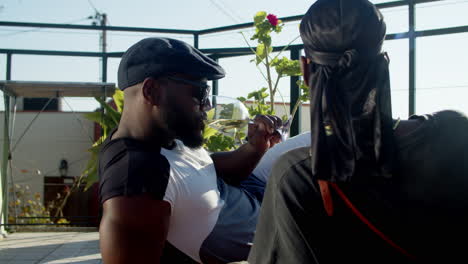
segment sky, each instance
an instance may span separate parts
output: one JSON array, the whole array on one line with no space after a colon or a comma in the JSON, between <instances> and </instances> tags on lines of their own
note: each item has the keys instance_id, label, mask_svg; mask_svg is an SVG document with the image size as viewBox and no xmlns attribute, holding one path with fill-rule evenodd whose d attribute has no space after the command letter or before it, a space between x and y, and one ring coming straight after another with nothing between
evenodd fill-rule
<instances>
[{"instance_id":1,"label":"sky","mask_svg":"<svg viewBox=\"0 0 468 264\"><path fill-rule=\"evenodd\" d=\"M87 18L98 12L107 14L109 26L143 27L198 30L242 23L251 22L255 13L262 10L283 17L303 14L313 1L291 0L287 1L265 0L250 1L244 0L182 0L164 1L134 0L130 1L118 0L0 0L0 21L83 24L90 25L94 20ZM416 44L416 114L422 114L449 108L461 111L468 114L468 76L466 62L468 58L468 33L418 38ZM101 77L99 58L13 55L12 80L99 82ZM100 31L83 30L46 29L11 27L0 27L0 48L9 49L29 49L75 51L100 51ZM424 30L468 25L468 0L448 0L416 5L416 30ZM219 82L219 94L234 97L243 96L266 85L254 63L250 62L252 55L225 59L221 59L220 63L225 69L228 75ZM384 47L391 59L390 67L392 90L393 112L394 117L408 118L408 39L386 41ZM251 28L200 36L199 48L247 47L241 32L248 38L254 33ZM381 10L387 24L387 33L402 33L408 31L408 7L398 7ZM157 34L119 32L107 32L108 52L124 51L140 39ZM284 45L295 39L294 43L300 44L298 28L299 21L286 23L282 33L273 36L273 46ZM66 98L65 111L69 103L74 111L92 111L98 106L93 98ZM116 73L120 59L113 58L108 61L108 82L116 82ZM280 92L285 100L289 101L289 80L285 77L280 83ZM6 56L0 53L0 81L6 78ZM193 37L189 35L158 34L193 43ZM370 1L378 4L387 1ZM250 46L255 46L255 42L249 42ZM289 57L289 51L282 55ZM0 111L4 108L0 102Z\"/></svg>"}]
</instances>

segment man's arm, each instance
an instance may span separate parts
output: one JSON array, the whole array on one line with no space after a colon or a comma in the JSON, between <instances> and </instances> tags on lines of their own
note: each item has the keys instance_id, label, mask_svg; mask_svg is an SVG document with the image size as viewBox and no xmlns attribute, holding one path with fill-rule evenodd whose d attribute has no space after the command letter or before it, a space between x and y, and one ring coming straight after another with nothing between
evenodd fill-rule
<instances>
[{"instance_id":1,"label":"man's arm","mask_svg":"<svg viewBox=\"0 0 468 264\"><path fill-rule=\"evenodd\" d=\"M100 246L103 263L108 264L133 263L154 263L159 264L165 242L167 237L171 207L167 201L155 200L148 195L142 195L134 197L118 197L112 198L104 202L103 207L103 215L100 226Z\"/></svg>"},{"instance_id":2,"label":"man's arm","mask_svg":"<svg viewBox=\"0 0 468 264\"><path fill-rule=\"evenodd\" d=\"M213 153L211 156L215 165L216 171L218 176L222 177L227 183L237 185L241 181L247 178L253 170L265 152L260 152L255 149L250 143L246 143L240 147L236 150L229 152L221 152Z\"/></svg>"},{"instance_id":3,"label":"man's arm","mask_svg":"<svg viewBox=\"0 0 468 264\"><path fill-rule=\"evenodd\" d=\"M248 142L240 147L236 150L229 152L218 152L211 155L216 169L217 175L223 178L227 183L236 184L245 179L249 176L266 151L281 140L281 136L276 132L275 128L281 125L281 119L274 116L266 116L262 115L255 118L255 124L249 124L248 138Z\"/></svg>"}]
</instances>

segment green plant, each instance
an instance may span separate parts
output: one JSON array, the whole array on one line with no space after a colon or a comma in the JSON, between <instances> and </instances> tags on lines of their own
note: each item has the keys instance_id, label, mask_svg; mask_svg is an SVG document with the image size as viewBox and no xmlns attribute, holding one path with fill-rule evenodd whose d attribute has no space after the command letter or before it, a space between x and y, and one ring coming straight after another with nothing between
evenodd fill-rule
<instances>
[{"instance_id":1,"label":"green plant","mask_svg":"<svg viewBox=\"0 0 468 264\"><path fill-rule=\"evenodd\" d=\"M120 121L124 105L124 100L123 91L116 89L112 97L115 108L110 104L100 98L96 97L95 98L99 103L103 111L98 111L84 114L84 117L99 124L103 132L101 136L92 146L88 151L91 153L91 157L87 164L87 166L73 186L72 191L78 190L81 183L86 182L85 190L98 181L98 158L100 147L111 131L117 127Z\"/></svg>"},{"instance_id":2,"label":"green plant","mask_svg":"<svg viewBox=\"0 0 468 264\"><path fill-rule=\"evenodd\" d=\"M275 100L275 95L279 92L278 85L281 78L285 77L301 75L299 60L291 60L284 56L280 58L281 53L288 48L297 38L293 40L280 51L276 56L272 56L273 50L271 34L275 31L276 35L282 31L284 23L272 14L268 14L264 11L260 11L255 14L254 19L255 34L249 39L257 41L257 46L254 50L251 46L252 51L255 55L255 59L251 62L255 62L259 71L266 82L266 86L250 93L246 97L238 97L242 102L253 101L248 107L250 115L254 116L258 114L275 114L274 108ZM308 100L309 89L299 80L298 85L301 89L302 94L298 100L294 103L294 107L291 116L293 119L300 104ZM273 74L273 68L276 73L276 78ZM244 35L245 42L250 46ZM287 116L282 116L284 121ZM269 96L269 102L265 101ZM264 70L259 66L263 66Z\"/></svg>"},{"instance_id":3,"label":"green plant","mask_svg":"<svg viewBox=\"0 0 468 264\"><path fill-rule=\"evenodd\" d=\"M255 55L255 59L251 61L256 63L257 68L266 82L266 86L251 92L245 97L236 98L245 104L249 112L250 118L259 115L275 115L274 107L276 94L279 93L278 85L281 78L285 77L301 75L300 65L298 60L291 60L283 56L280 58L281 53L288 48L292 41L275 56L272 56L273 50L271 34L274 33L279 34L282 30L284 23L272 14L268 14L264 11L260 11L255 14L254 19L255 34L249 39L258 41L255 49L251 47L243 34L242 34L247 44ZM241 131L230 136L219 132L212 128L207 127L204 134L205 142L205 148L212 152L231 150L243 142L244 135ZM290 117L293 119L299 106L304 102L308 100L309 94L309 90L301 80L296 83L300 88L302 93L299 99L294 103L294 107ZM283 121L289 118L287 115L282 116Z\"/></svg>"},{"instance_id":4,"label":"green plant","mask_svg":"<svg viewBox=\"0 0 468 264\"><path fill-rule=\"evenodd\" d=\"M9 203L8 214L8 222L11 224L49 224L53 223L50 218L50 213L49 208L46 208L42 203L41 195L38 193L32 194L28 185L24 185L15 184L14 188L10 188L10 193L13 194L14 199Z\"/></svg>"}]
</instances>

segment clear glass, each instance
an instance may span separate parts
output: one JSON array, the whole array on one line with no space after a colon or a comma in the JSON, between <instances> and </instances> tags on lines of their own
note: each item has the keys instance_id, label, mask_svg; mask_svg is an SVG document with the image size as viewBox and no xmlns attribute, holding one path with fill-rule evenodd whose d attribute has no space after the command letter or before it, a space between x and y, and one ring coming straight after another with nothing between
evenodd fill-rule
<instances>
[{"instance_id":1,"label":"clear glass","mask_svg":"<svg viewBox=\"0 0 468 264\"><path fill-rule=\"evenodd\" d=\"M246 135L248 124L253 124L254 120L250 118L250 115L246 105L239 100L235 98L223 96L212 95L210 98L212 108L207 111L207 125L223 134L235 137L240 132ZM283 141L289 137L289 131L291 123L291 117L290 117L282 123L276 130L280 135Z\"/></svg>"},{"instance_id":2,"label":"clear glass","mask_svg":"<svg viewBox=\"0 0 468 264\"><path fill-rule=\"evenodd\" d=\"M468 97L468 76L466 73L466 61L468 61L468 52L465 51L468 46L468 33L461 33L439 36L423 37L416 39L416 114L425 114L446 109L450 109L468 113L468 104L465 102Z\"/></svg>"},{"instance_id":3,"label":"clear glass","mask_svg":"<svg viewBox=\"0 0 468 264\"><path fill-rule=\"evenodd\" d=\"M386 33L389 34L408 32L409 28L409 18L408 20L409 15L408 6L400 6L398 7L394 7L390 8L380 9L387 27Z\"/></svg>"},{"instance_id":4,"label":"clear glass","mask_svg":"<svg viewBox=\"0 0 468 264\"><path fill-rule=\"evenodd\" d=\"M5 80L6 78L6 57L8 57L4 54L0 54L0 76L2 76L1 80ZM0 111L4 111L5 109L4 101L3 97L3 93L0 89Z\"/></svg>"},{"instance_id":5,"label":"clear glass","mask_svg":"<svg viewBox=\"0 0 468 264\"><path fill-rule=\"evenodd\" d=\"M429 3L417 4L415 8L416 30L423 30L444 28L449 27L464 26L468 25L468 1L464 0L446 0L444 1L438 1Z\"/></svg>"},{"instance_id":6,"label":"clear glass","mask_svg":"<svg viewBox=\"0 0 468 264\"><path fill-rule=\"evenodd\" d=\"M23 49L46 50L86 51L93 52L100 51L100 32L91 30L62 29L44 28L12 27L0 27L0 37L2 40L0 43L0 48L7 49Z\"/></svg>"},{"instance_id":7,"label":"clear glass","mask_svg":"<svg viewBox=\"0 0 468 264\"><path fill-rule=\"evenodd\" d=\"M246 96L250 93L259 90L264 87L268 87L268 84L266 80L267 75L265 66L261 64L256 65L254 55L245 55L236 57L224 58L219 60L219 64L226 70L226 76L218 81L219 85L219 89L218 94L225 96L232 97ZM277 88L278 88L274 98L275 104L277 103L281 106L290 102L290 77L281 77L278 83ZM276 57L281 58L283 57L290 58L290 52L286 50L280 54L277 52L272 53L270 57L272 59ZM273 67L271 70L271 76L273 84L274 85L277 79L277 74ZM265 100L270 101L269 97Z\"/></svg>"},{"instance_id":8,"label":"clear glass","mask_svg":"<svg viewBox=\"0 0 468 264\"><path fill-rule=\"evenodd\" d=\"M391 2L395 2L399 0L394 1L396 0L370 0L370 2L374 3L372 4L377 4Z\"/></svg>"},{"instance_id":9,"label":"clear glass","mask_svg":"<svg viewBox=\"0 0 468 264\"><path fill-rule=\"evenodd\" d=\"M390 60L389 68L390 74L391 93L392 105L392 117L397 118L405 119L408 117L409 109L409 39L399 39L397 40L390 40L384 42L383 50L387 52Z\"/></svg>"}]
</instances>

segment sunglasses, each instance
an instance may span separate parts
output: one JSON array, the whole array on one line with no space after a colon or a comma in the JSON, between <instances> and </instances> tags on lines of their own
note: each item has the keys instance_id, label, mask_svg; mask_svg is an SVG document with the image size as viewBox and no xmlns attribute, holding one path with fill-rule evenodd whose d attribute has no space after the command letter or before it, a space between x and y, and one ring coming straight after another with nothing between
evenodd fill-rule
<instances>
[{"instance_id":1,"label":"sunglasses","mask_svg":"<svg viewBox=\"0 0 468 264\"><path fill-rule=\"evenodd\" d=\"M167 79L177 82L192 86L197 88L199 89L193 89L192 96L198 100L203 108L203 109L207 108L211 108L211 105L209 99L209 94L211 90L211 88L206 82L200 81L196 81L190 80L183 78L171 76L167 76Z\"/></svg>"}]
</instances>

